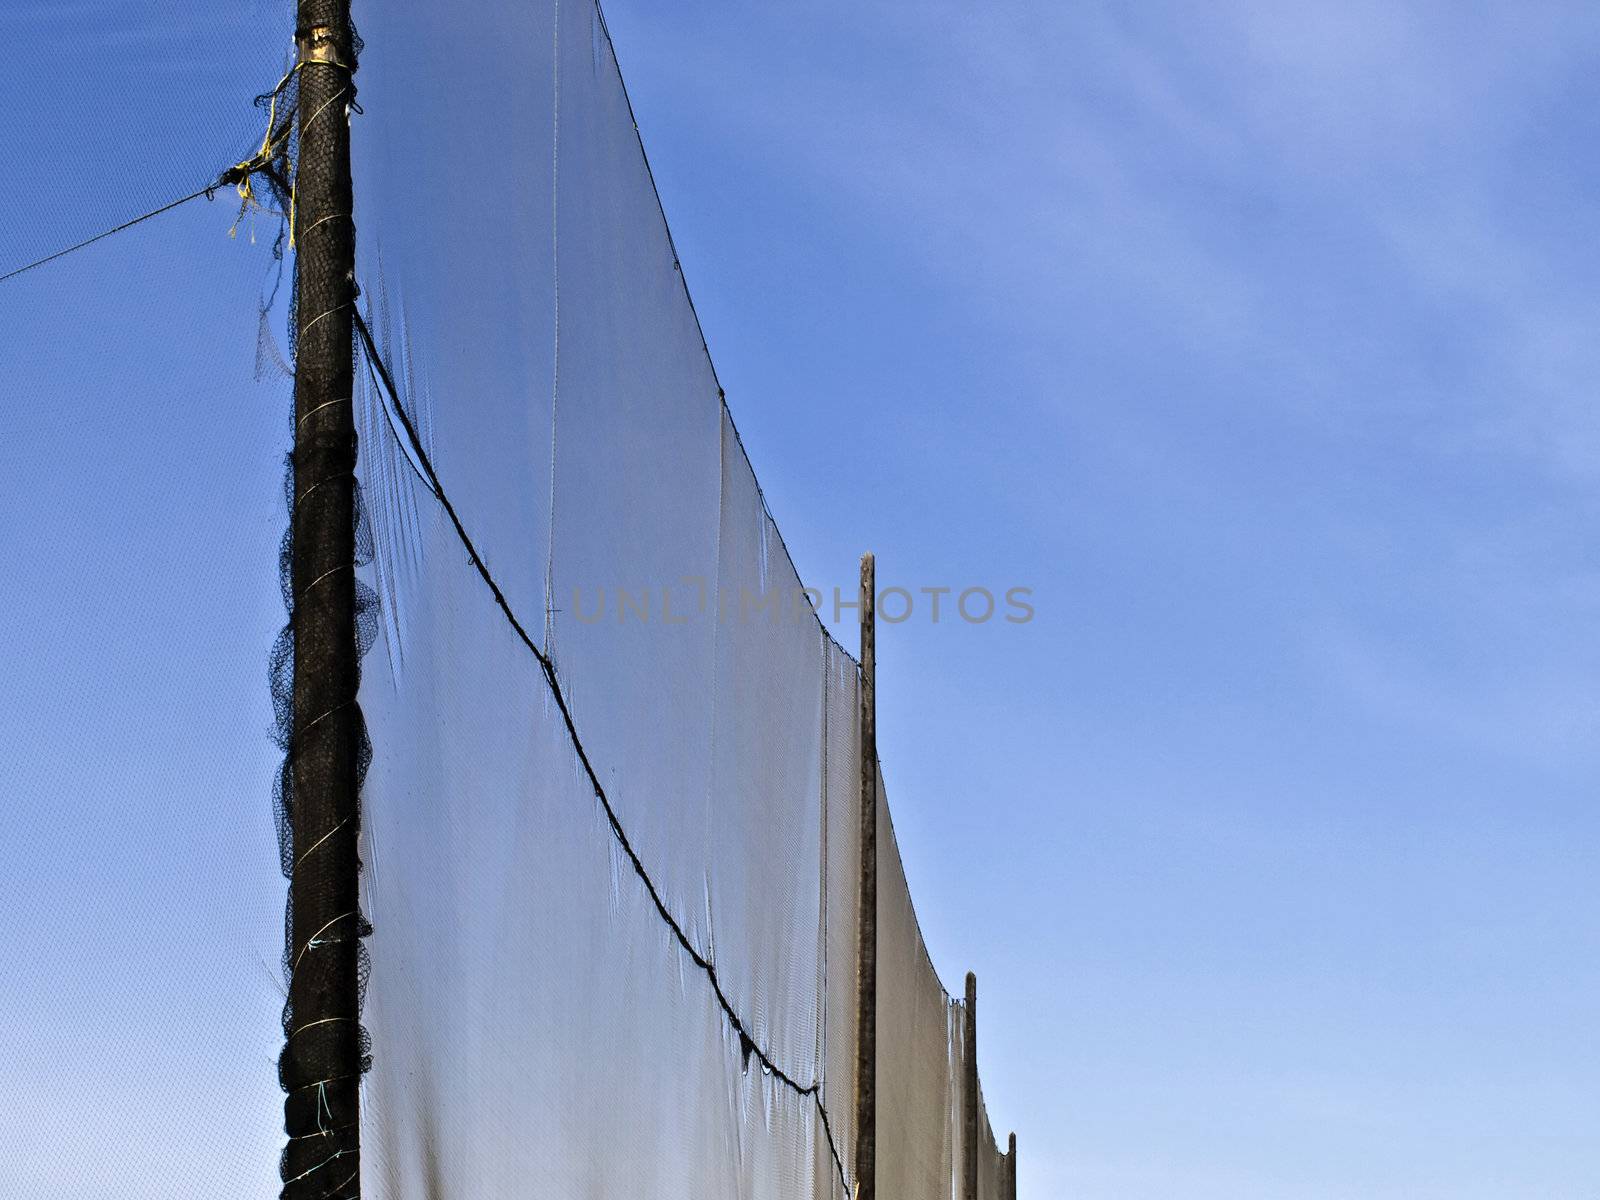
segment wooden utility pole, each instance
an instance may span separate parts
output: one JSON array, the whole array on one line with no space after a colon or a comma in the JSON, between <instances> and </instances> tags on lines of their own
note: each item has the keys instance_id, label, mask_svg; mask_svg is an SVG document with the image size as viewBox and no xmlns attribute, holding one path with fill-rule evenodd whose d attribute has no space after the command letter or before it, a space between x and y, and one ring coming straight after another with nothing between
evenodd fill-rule
<instances>
[{"instance_id":1,"label":"wooden utility pole","mask_svg":"<svg viewBox=\"0 0 1600 1200\"><path fill-rule=\"evenodd\" d=\"M293 725L289 752L292 777L291 975L280 1069L288 1142L281 1164L284 1200L360 1196L359 1090L364 1038L359 1022L359 940L365 926L358 906L358 794L366 735L356 700L358 681L356 610L352 316L355 297L349 110L353 103L356 42L350 20L350 0L297 0L298 144L294 197L297 349L295 372L294 504L292 518Z\"/></svg>"},{"instance_id":2,"label":"wooden utility pole","mask_svg":"<svg viewBox=\"0 0 1600 1200\"><path fill-rule=\"evenodd\" d=\"M963 1165L964 1193L965 1200L978 1200L979 1159L980 1151L978 1140L979 1114L979 1080L977 1064L977 987L975 974L968 971L965 982L965 999L966 1017L964 1033L963 1139L965 1160Z\"/></svg>"},{"instance_id":3,"label":"wooden utility pole","mask_svg":"<svg viewBox=\"0 0 1600 1200\"><path fill-rule=\"evenodd\" d=\"M860 864L858 920L858 996L855 1119L855 1200L875 1200L875 1165L877 966L877 760L875 726L875 561L872 553L862 556L860 575L860 668L859 711L860 805L859 818Z\"/></svg>"}]
</instances>

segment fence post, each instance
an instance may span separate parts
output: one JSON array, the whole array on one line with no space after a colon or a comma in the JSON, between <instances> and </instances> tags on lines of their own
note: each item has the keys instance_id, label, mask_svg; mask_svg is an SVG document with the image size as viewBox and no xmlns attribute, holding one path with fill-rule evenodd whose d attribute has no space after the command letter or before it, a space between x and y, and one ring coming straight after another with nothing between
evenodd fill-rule
<instances>
[{"instance_id":1,"label":"fence post","mask_svg":"<svg viewBox=\"0 0 1600 1200\"><path fill-rule=\"evenodd\" d=\"M860 668L859 713L860 803L859 817L860 863L857 943L858 955L857 974L858 990L854 1173L856 1200L875 1200L875 1144L877 972L877 763L875 723L875 558L869 554L862 556L860 572Z\"/></svg>"},{"instance_id":2,"label":"fence post","mask_svg":"<svg viewBox=\"0 0 1600 1200\"><path fill-rule=\"evenodd\" d=\"M965 984L965 1004L963 1116L965 1161L963 1167L965 1200L978 1200L979 1156L978 1134L979 1082L977 1063L977 987L975 973L967 972Z\"/></svg>"},{"instance_id":3,"label":"fence post","mask_svg":"<svg viewBox=\"0 0 1600 1200\"><path fill-rule=\"evenodd\" d=\"M1017 1137L1014 1131L1009 1134L1007 1184L1008 1200L1016 1200L1017 1188Z\"/></svg>"},{"instance_id":4,"label":"fence post","mask_svg":"<svg viewBox=\"0 0 1600 1200\"><path fill-rule=\"evenodd\" d=\"M299 148L295 184L297 336L292 551L293 719L290 745L292 861L289 993L280 1068L288 1142L280 1161L284 1199L360 1196L359 1091L364 1036L359 1025L359 939L365 927L358 907L358 792L366 737L356 700L358 681L356 607L352 316L355 299L349 107L353 102L356 43L350 21L350 0L297 0Z\"/></svg>"}]
</instances>

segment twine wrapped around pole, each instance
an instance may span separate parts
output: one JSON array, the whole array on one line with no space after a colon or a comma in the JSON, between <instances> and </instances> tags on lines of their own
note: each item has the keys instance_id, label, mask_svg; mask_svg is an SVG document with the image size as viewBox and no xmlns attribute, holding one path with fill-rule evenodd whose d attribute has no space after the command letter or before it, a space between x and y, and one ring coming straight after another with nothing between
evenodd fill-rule
<instances>
[{"instance_id":1,"label":"twine wrapped around pole","mask_svg":"<svg viewBox=\"0 0 1600 1200\"><path fill-rule=\"evenodd\" d=\"M366 733L356 700L359 678L356 614L356 436L353 417L354 242L349 111L354 103L357 42L351 25L349 0L299 0L296 31L298 54L298 153L290 200L297 282L292 540L293 719L288 753L292 792L289 820L296 854L290 884L290 982L280 1069L288 1140L281 1163L284 1200L360 1196L359 1083L366 1055L360 1019L361 946L366 925L358 904L358 795L367 753Z\"/></svg>"}]
</instances>

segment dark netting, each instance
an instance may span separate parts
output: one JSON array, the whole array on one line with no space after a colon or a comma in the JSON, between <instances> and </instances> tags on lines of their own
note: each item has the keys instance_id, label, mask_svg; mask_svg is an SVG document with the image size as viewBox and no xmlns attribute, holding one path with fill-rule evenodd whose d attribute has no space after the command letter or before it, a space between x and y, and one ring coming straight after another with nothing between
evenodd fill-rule
<instances>
[{"instance_id":1,"label":"dark netting","mask_svg":"<svg viewBox=\"0 0 1600 1200\"><path fill-rule=\"evenodd\" d=\"M285 755L273 783L272 802L281 871L286 879L292 879L297 855L293 830L294 788L291 751L294 722L294 635L293 546L292 529L286 528L279 548L279 586L287 618L272 647L269 659L269 679L275 718L273 739ZM355 622L357 658L364 658L379 635L379 603L377 593L359 578L355 585ZM376 553L369 523L366 519L359 482L355 490L355 565L358 569L372 565ZM293 934L293 898L285 906L282 966L285 990L292 972L297 948ZM357 790L365 780L373 758L372 740L364 728L360 732L357 771ZM284 492L287 510L292 513L295 493L293 457L289 455L284 462ZM358 947L360 995L363 999L370 974L370 953L364 943ZM296 1027L292 1005L286 998L280 1019L285 1038L292 1036ZM371 1066L371 1036L365 1029L359 1031L363 1073ZM355 937L365 939L372 933L371 923L358 913Z\"/></svg>"}]
</instances>

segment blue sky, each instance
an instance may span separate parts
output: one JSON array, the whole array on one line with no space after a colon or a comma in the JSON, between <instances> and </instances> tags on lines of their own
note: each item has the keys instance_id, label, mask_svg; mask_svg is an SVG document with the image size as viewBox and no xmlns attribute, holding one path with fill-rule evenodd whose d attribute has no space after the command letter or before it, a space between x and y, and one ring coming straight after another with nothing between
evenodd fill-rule
<instances>
[{"instance_id":1,"label":"blue sky","mask_svg":"<svg viewBox=\"0 0 1600 1200\"><path fill-rule=\"evenodd\" d=\"M612 0L607 15L710 346L771 505L809 582L849 586L858 552L876 550L885 584L1034 587L1038 617L1026 626L905 623L881 636L881 747L913 890L942 974L980 973L983 1072L996 1126L1020 1130L1025 1192L1097 1199L1578 1196L1595 1186L1595 973L1596 581L1594 137L1596 14L1580 5L957 4L651 5Z\"/></svg>"},{"instance_id":2,"label":"blue sky","mask_svg":"<svg viewBox=\"0 0 1600 1200\"><path fill-rule=\"evenodd\" d=\"M857 4L663 6L612 0L607 15L713 357L773 511L808 583L851 588L860 551L877 551L883 585L1032 587L1038 616L1028 625L905 622L880 637L880 747L921 923L945 980L980 974L984 1084L996 1128L1020 1132L1023 1194L1107 1200L1466 1200L1588 1195L1597 1182L1595 845L1597 416L1594 12L1580 6ZM0 821L1 932L20 971L6 1003L36 1035L13 1048L5 1077L26 1110L10 1169L39 1195L59 1161L58 1123L34 1118L40 1096L61 1103L61 1036L96 1080L131 1053L173 1107L109 1103L95 1137L123 1172L157 1181L174 1114L225 1173L256 1175L276 1151L276 959L281 892L261 783L274 767L263 662L277 625L278 460L228 451L284 441L282 379L245 390L264 254L224 239L222 201L193 207L0 294L10 335L0 461L6 523L4 730L21 745L67 746L0 764L4 797L76 796L73 807L9 802ZM6 265L199 184L188 167L251 149L257 113L193 112L192 92L233 96L241 76L270 87L281 64L265 1L175 32L96 0L76 7L18 5L31 45L86 28L96 88L28 59L0 87L10 109L58 113L61 123L7 122L0 223ZM171 789L131 807L103 764L170 766ZM260 1104L256 1145L206 1099L220 1090ZM119 1004L73 1008L89 967ZM176 418L197 458L170 458L163 421ZM195 815L190 842L150 836L178 813ZM165 1036L175 1010L196 1035L176 1050ZM163 557L197 544L208 552L200 570ZM173 997L232 997L177 1010ZM174 515L173 495L211 498Z\"/></svg>"}]
</instances>

